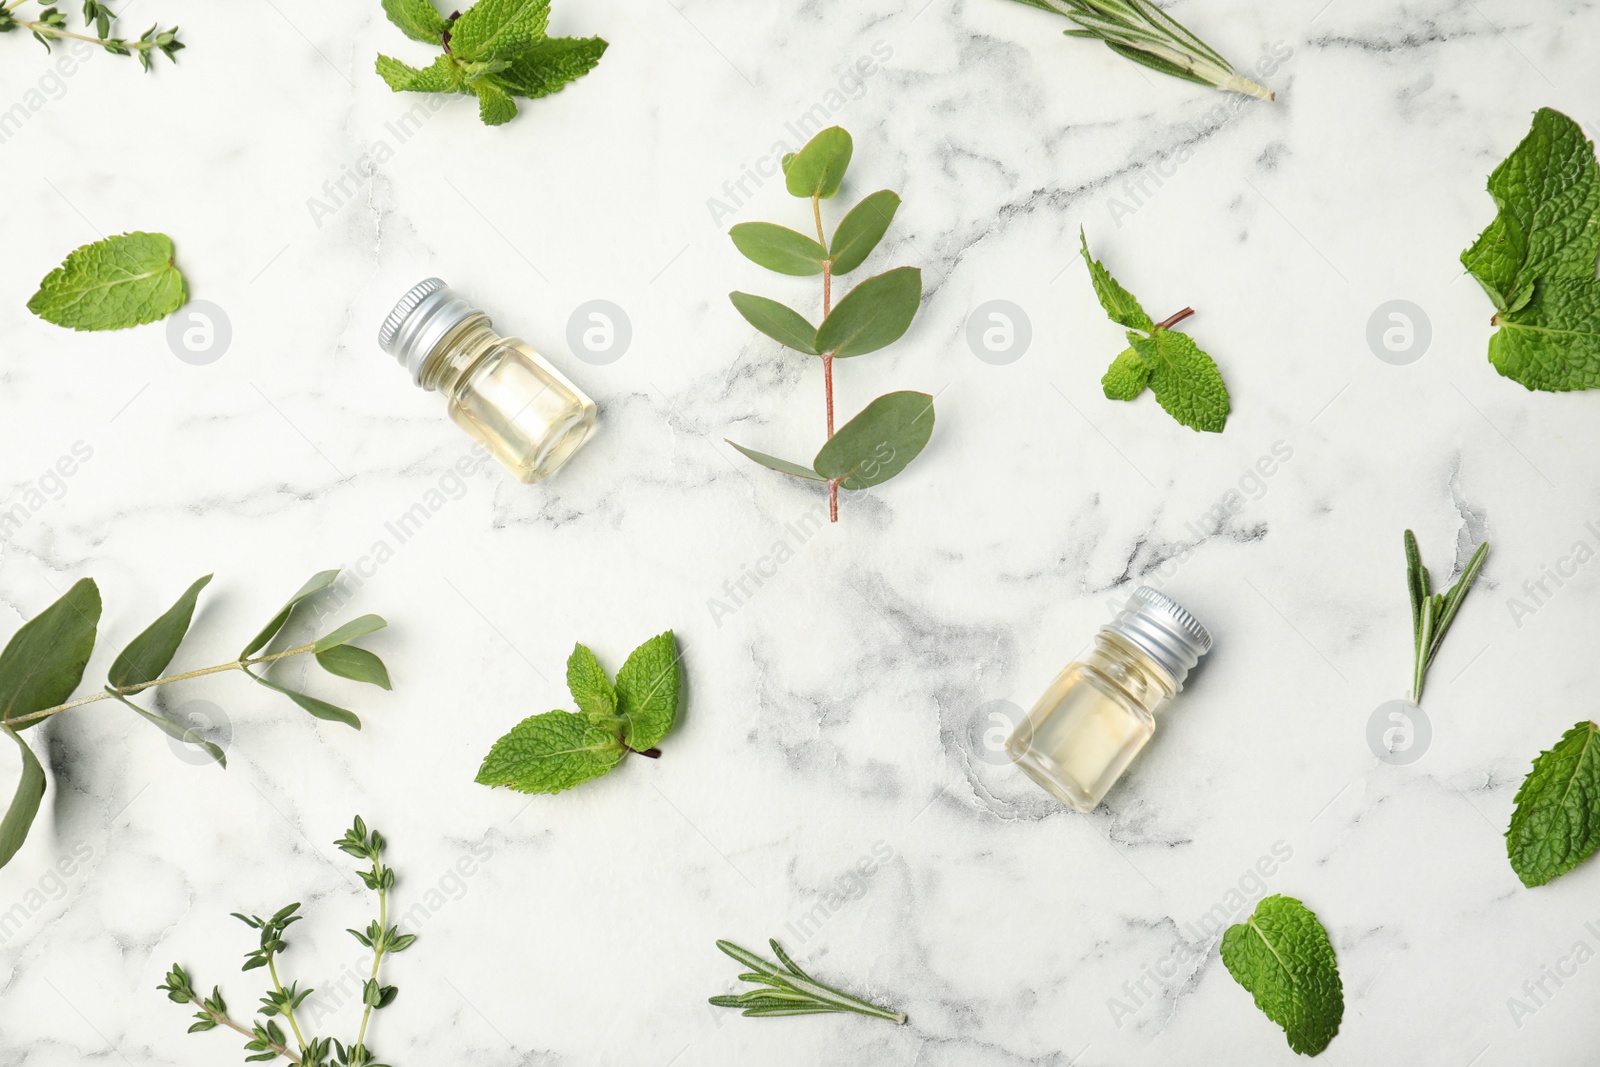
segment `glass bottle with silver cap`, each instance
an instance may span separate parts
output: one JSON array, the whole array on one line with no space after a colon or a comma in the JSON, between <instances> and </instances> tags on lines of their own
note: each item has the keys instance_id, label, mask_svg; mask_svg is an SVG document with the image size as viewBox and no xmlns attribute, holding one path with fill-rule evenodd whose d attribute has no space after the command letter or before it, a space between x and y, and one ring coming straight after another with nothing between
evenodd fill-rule
<instances>
[{"instance_id":1,"label":"glass bottle with silver cap","mask_svg":"<svg viewBox=\"0 0 1600 1067\"><path fill-rule=\"evenodd\" d=\"M1068 665L1017 727L1005 745L1009 755L1033 780L1080 813L1094 810L1153 735L1156 725L1153 713L1182 689L1185 677L1212 646L1211 634L1180 604L1148 586L1140 586L1117 616L1096 635L1093 650L1081 661Z\"/></svg>"},{"instance_id":2,"label":"glass bottle with silver cap","mask_svg":"<svg viewBox=\"0 0 1600 1067\"><path fill-rule=\"evenodd\" d=\"M445 395L449 416L522 482L534 483L558 470L591 435L597 419L594 402L520 338L498 336L489 317L437 278L428 278L406 293L381 325L378 343L409 372L416 386Z\"/></svg>"}]
</instances>

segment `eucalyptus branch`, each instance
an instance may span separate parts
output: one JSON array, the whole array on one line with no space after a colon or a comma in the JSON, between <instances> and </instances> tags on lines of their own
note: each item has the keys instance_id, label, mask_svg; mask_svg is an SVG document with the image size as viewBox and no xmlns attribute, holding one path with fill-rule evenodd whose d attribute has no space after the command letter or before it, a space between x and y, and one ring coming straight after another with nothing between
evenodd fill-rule
<instances>
[{"instance_id":1,"label":"eucalyptus branch","mask_svg":"<svg viewBox=\"0 0 1600 1067\"><path fill-rule=\"evenodd\" d=\"M189 1032L201 1032L224 1026L245 1037L249 1060L270 1060L280 1056L303 1067L379 1067L365 1043L373 1012L391 1004L397 995L397 987L379 985L380 963L388 955L406 950L417 938L387 925L389 892L395 884L394 870L381 861L386 840L357 816L351 829L334 844L346 853L369 861L371 867L360 874L363 882L379 896L379 918L364 932L348 931L374 954L371 975L363 987L363 1009L356 1039L349 1044L305 1034L295 1012L314 990L299 990L298 983L282 984L276 962L289 946L284 936L289 927L300 919L298 903L288 905L266 918L234 912L234 917L259 932L259 946L247 953L243 971L267 968L272 987L261 997L261 1020L251 1030L231 1019L219 988L207 999L197 994L186 971L175 963L160 988L175 1003L194 1003L200 1006ZM288 1023L299 1052L294 1052L276 1020L281 1017Z\"/></svg>"}]
</instances>

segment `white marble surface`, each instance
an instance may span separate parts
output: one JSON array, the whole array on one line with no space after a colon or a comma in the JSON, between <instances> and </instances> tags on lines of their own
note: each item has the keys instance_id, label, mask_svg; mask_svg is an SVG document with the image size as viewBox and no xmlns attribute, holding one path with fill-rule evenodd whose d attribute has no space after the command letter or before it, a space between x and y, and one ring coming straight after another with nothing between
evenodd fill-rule
<instances>
[{"instance_id":1,"label":"white marble surface","mask_svg":"<svg viewBox=\"0 0 1600 1067\"><path fill-rule=\"evenodd\" d=\"M1515 881L1500 836L1529 759L1593 709L1596 568L1585 567L1519 627L1507 602L1599 520L1597 395L1530 395L1486 364L1489 304L1456 259L1494 212L1483 181L1545 104L1594 121L1600 11L1590 2L1185 0L1173 9L1241 67L1286 46L1273 106L1158 79L1006 0L749 5L715 0L558 2L553 28L613 41L596 73L500 130L481 127L470 100L451 100L402 145L386 127L410 107L371 72L376 51L420 59L374 2L139 0L129 22L182 23L190 48L152 77L102 55L82 65L2 144L8 204L0 221L1 435L8 508L81 441L94 453L6 538L0 576L6 632L88 574L108 603L92 675L196 574L218 574L180 666L223 661L307 573L368 556L393 520L447 480L468 443L374 346L377 319L403 288L438 272L560 363L600 403L604 434L545 487L480 472L362 586L345 611L384 613L394 693L307 678L364 715L362 733L315 721L234 676L188 682L170 701L210 700L229 720L229 769L189 766L147 725L100 704L37 731L51 787L30 843L0 875L0 1063L31 1066L236 1062L230 1036L183 1034L187 1016L153 989L175 959L246 1008L259 988L236 968L250 936L226 914L305 899L310 916L287 963L309 985L348 974L370 903L331 843L357 811L387 832L419 942L389 972L402 991L372 1042L394 1064L1130 1065L1294 1060L1209 947L1135 1004L1122 988L1177 955L1206 911L1270 889L1305 899L1331 930L1347 988L1344 1027L1321 1062L1459 1066L1590 1063L1600 965L1584 965L1533 1014L1514 1020L1507 1002L1584 942L1598 949L1595 863L1534 892ZM906 203L874 265L922 266L928 299L904 342L839 370L845 412L894 387L939 393L935 442L907 472L807 541L737 613L716 620L709 604L819 502L813 492L741 461L722 438L803 456L821 439L820 372L752 333L723 296L737 286L803 303L815 289L745 264L723 234L732 220L804 220L777 182L750 183L731 217L708 205L818 104L858 139L847 197L892 186ZM969 744L971 722L991 700L1028 704L1135 580L1154 578L1210 624L1218 646L1129 778L1092 818L1071 814ZM492 740L524 715L567 704L561 665L578 638L615 668L633 643L669 626L686 648L691 704L664 755L557 798L525 798L471 782ZM99 336L57 331L22 309L39 278L73 246L125 228L170 232L194 292L232 320L231 348L207 367L174 359L161 326ZM1197 308L1188 330L1221 362L1235 402L1225 435L1191 435L1153 407L1104 401L1097 379L1120 345L1075 258L1077 228L1154 313ZM1411 525L1436 571L1485 532L1495 551L1432 676L1432 748L1411 767L1381 764L1365 741L1369 714L1408 685L1409 632L1399 534ZM777 935L818 971L908 1010L907 1028L852 1017L748 1021L705 1005L736 973L711 943ZM1364 339L1373 309L1401 297L1427 310L1433 347L1408 367L1379 362ZM587 366L566 349L567 316L591 298L625 308L634 340L616 363ZM1006 367L977 360L964 340L967 315L993 298L1025 309L1033 343ZM0 107L29 100L46 58L18 34L1 40ZM318 225L307 203L382 140L393 155ZM1215 531L1202 520L1279 441L1293 454ZM1112 218L1127 183L1159 166L1168 174L1131 216ZM808 938L790 930L843 885L849 895ZM888 58L858 88L842 78L874 50ZM1276 847L1290 856L1260 887L1248 872ZM875 850L890 857L858 886L847 873Z\"/></svg>"}]
</instances>

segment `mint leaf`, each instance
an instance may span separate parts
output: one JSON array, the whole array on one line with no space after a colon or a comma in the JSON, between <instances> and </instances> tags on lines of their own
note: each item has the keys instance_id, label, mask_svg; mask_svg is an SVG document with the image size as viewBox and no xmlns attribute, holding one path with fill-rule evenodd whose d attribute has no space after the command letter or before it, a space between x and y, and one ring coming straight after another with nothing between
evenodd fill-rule
<instances>
[{"instance_id":1,"label":"mint leaf","mask_svg":"<svg viewBox=\"0 0 1600 1067\"><path fill-rule=\"evenodd\" d=\"M1115 280L1102 264L1091 256L1083 230L1080 226L1080 244L1082 257L1088 266L1094 288L1098 299L1109 318L1128 328L1149 332L1154 329L1154 322L1134 297Z\"/></svg>"},{"instance_id":2,"label":"mint leaf","mask_svg":"<svg viewBox=\"0 0 1600 1067\"><path fill-rule=\"evenodd\" d=\"M1284 1029L1290 1048L1297 1053L1315 1056L1324 1050L1338 1031L1344 1010L1342 984L1331 942L1318 918L1298 900L1278 894L1263 899L1246 922L1228 927L1221 944L1221 958L1235 981L1252 994L1257 1008Z\"/></svg>"},{"instance_id":3,"label":"mint leaf","mask_svg":"<svg viewBox=\"0 0 1600 1067\"><path fill-rule=\"evenodd\" d=\"M815 344L818 352L830 352L837 358L852 357L876 351L898 340L908 329L920 305L922 290L920 268L900 267L863 280L839 301L817 330Z\"/></svg>"},{"instance_id":4,"label":"mint leaf","mask_svg":"<svg viewBox=\"0 0 1600 1067\"><path fill-rule=\"evenodd\" d=\"M820 131L797 153L783 161L787 190L794 197L830 199L838 192L853 153L853 141L849 133L836 125Z\"/></svg>"},{"instance_id":5,"label":"mint leaf","mask_svg":"<svg viewBox=\"0 0 1600 1067\"><path fill-rule=\"evenodd\" d=\"M1551 108L1537 111L1530 132L1489 178L1488 187L1500 214L1462 256L1462 262L1484 288L1500 313L1515 312L1527 304L1542 280L1552 278L1594 279L1600 248L1600 169L1592 146L1577 123Z\"/></svg>"},{"instance_id":6,"label":"mint leaf","mask_svg":"<svg viewBox=\"0 0 1600 1067\"><path fill-rule=\"evenodd\" d=\"M162 234L133 232L107 238L72 251L62 265L45 276L37 293L29 300L27 309L50 323L82 331L122 329L157 321L183 305L188 296L184 280L175 265L175 252L171 239Z\"/></svg>"},{"instance_id":7,"label":"mint leaf","mask_svg":"<svg viewBox=\"0 0 1600 1067\"><path fill-rule=\"evenodd\" d=\"M506 89L498 83L494 77L490 76L469 83L471 90L477 95L480 105L480 117L486 126L494 126L503 124L515 117L518 111L515 101Z\"/></svg>"},{"instance_id":8,"label":"mint leaf","mask_svg":"<svg viewBox=\"0 0 1600 1067\"><path fill-rule=\"evenodd\" d=\"M130 642L114 662L108 674L109 683L116 689L156 680L171 662L188 631L199 594L211 580L212 575L206 575L192 583L172 607Z\"/></svg>"},{"instance_id":9,"label":"mint leaf","mask_svg":"<svg viewBox=\"0 0 1600 1067\"><path fill-rule=\"evenodd\" d=\"M817 474L828 480L838 480L841 487L848 490L861 490L880 484L900 473L924 448L931 436L935 421L932 396L917 391L899 391L879 397L843 426L818 452L814 464Z\"/></svg>"},{"instance_id":10,"label":"mint leaf","mask_svg":"<svg viewBox=\"0 0 1600 1067\"><path fill-rule=\"evenodd\" d=\"M479 61L514 58L544 37L549 15L550 0L480 0L454 21L450 34L450 50L460 61Z\"/></svg>"},{"instance_id":11,"label":"mint leaf","mask_svg":"<svg viewBox=\"0 0 1600 1067\"><path fill-rule=\"evenodd\" d=\"M864 198L841 220L831 240L829 253L834 260L832 272L835 276L847 274L860 265L881 240L901 203L899 196L891 190L880 190Z\"/></svg>"},{"instance_id":12,"label":"mint leaf","mask_svg":"<svg viewBox=\"0 0 1600 1067\"><path fill-rule=\"evenodd\" d=\"M1102 386L1106 398L1116 400L1133 400L1144 391L1149 382L1151 372L1134 348L1130 347L1122 352L1113 362L1102 379Z\"/></svg>"},{"instance_id":13,"label":"mint leaf","mask_svg":"<svg viewBox=\"0 0 1600 1067\"><path fill-rule=\"evenodd\" d=\"M442 55L429 67L420 70L387 56L379 55L376 62L376 70L393 91L440 92L460 91L462 87L460 69L450 56Z\"/></svg>"},{"instance_id":14,"label":"mint leaf","mask_svg":"<svg viewBox=\"0 0 1600 1067\"><path fill-rule=\"evenodd\" d=\"M391 22L410 38L428 43L441 44L444 31L449 28L450 22L442 16L429 0L382 0L383 9Z\"/></svg>"},{"instance_id":15,"label":"mint leaf","mask_svg":"<svg viewBox=\"0 0 1600 1067\"><path fill-rule=\"evenodd\" d=\"M1506 834L1509 862L1525 887L1541 886L1576 867L1600 848L1600 727L1593 722L1580 722L1564 734L1555 747L1539 755L1515 797L1513 814Z\"/></svg>"},{"instance_id":16,"label":"mint leaf","mask_svg":"<svg viewBox=\"0 0 1600 1067\"><path fill-rule=\"evenodd\" d=\"M41 765L29 747L18 734L8 727L0 726L0 732L15 742L21 756L21 774L11 802L0 822L0 867L4 867L21 847L36 816L46 787L46 779Z\"/></svg>"},{"instance_id":17,"label":"mint leaf","mask_svg":"<svg viewBox=\"0 0 1600 1067\"><path fill-rule=\"evenodd\" d=\"M616 716L618 700L616 690L592 651L582 644L576 644L567 664L567 685L580 711L592 719L610 719Z\"/></svg>"},{"instance_id":18,"label":"mint leaf","mask_svg":"<svg viewBox=\"0 0 1600 1067\"><path fill-rule=\"evenodd\" d=\"M1222 432L1230 409L1228 393L1214 361L1187 335L1173 330L1157 328L1152 338L1139 337L1133 330L1128 333L1129 342L1149 372L1149 386L1162 407L1180 423L1198 431Z\"/></svg>"},{"instance_id":19,"label":"mint leaf","mask_svg":"<svg viewBox=\"0 0 1600 1067\"><path fill-rule=\"evenodd\" d=\"M623 740L629 748L642 752L655 747L675 724L681 692L680 660L673 632L667 631L643 643L631 653L618 673L616 683L617 711L624 721Z\"/></svg>"},{"instance_id":20,"label":"mint leaf","mask_svg":"<svg viewBox=\"0 0 1600 1067\"><path fill-rule=\"evenodd\" d=\"M92 579L80 579L62 596L17 630L0 654L0 721L8 724L19 717L65 703L80 683L95 643L102 607L99 589Z\"/></svg>"},{"instance_id":21,"label":"mint leaf","mask_svg":"<svg viewBox=\"0 0 1600 1067\"><path fill-rule=\"evenodd\" d=\"M807 276L821 273L828 251L814 239L789 228L766 222L748 222L735 225L729 230L729 236L738 250L748 259L772 271L793 276Z\"/></svg>"},{"instance_id":22,"label":"mint leaf","mask_svg":"<svg viewBox=\"0 0 1600 1067\"><path fill-rule=\"evenodd\" d=\"M495 76L505 88L514 95L530 98L542 97L556 92L594 68L608 47L608 42L598 37L582 38L544 38L511 59L510 65Z\"/></svg>"},{"instance_id":23,"label":"mint leaf","mask_svg":"<svg viewBox=\"0 0 1600 1067\"><path fill-rule=\"evenodd\" d=\"M729 444L748 458L770 469L796 477L809 480L822 482L827 480L818 474L812 469L797 463L776 457L748 448L728 439Z\"/></svg>"},{"instance_id":24,"label":"mint leaf","mask_svg":"<svg viewBox=\"0 0 1600 1067\"><path fill-rule=\"evenodd\" d=\"M729 294L730 301L751 326L787 347L812 355L818 354L816 343L817 330L799 313L775 300L751 294L736 291Z\"/></svg>"},{"instance_id":25,"label":"mint leaf","mask_svg":"<svg viewBox=\"0 0 1600 1067\"><path fill-rule=\"evenodd\" d=\"M614 732L590 723L585 717L562 711L554 711L527 718L494 743L474 780L488 786L504 786L521 792L555 794L607 773L619 762L625 750Z\"/></svg>"},{"instance_id":26,"label":"mint leaf","mask_svg":"<svg viewBox=\"0 0 1600 1067\"><path fill-rule=\"evenodd\" d=\"M1537 283L1533 297L1519 309L1497 315L1493 322L1501 327L1490 340L1489 360L1500 373L1532 390L1565 391L1600 387L1600 281L1593 279L1544 278Z\"/></svg>"}]
</instances>

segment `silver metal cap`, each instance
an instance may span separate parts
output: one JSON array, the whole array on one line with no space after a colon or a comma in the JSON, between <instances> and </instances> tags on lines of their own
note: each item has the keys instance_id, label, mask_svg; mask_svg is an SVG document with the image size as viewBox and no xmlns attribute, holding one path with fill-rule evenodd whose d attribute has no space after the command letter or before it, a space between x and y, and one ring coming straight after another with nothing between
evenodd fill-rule
<instances>
[{"instance_id":1,"label":"silver metal cap","mask_svg":"<svg viewBox=\"0 0 1600 1067\"><path fill-rule=\"evenodd\" d=\"M381 349L395 357L411 376L414 383L420 385L423 365L438 343L456 326L478 310L440 279L433 276L419 283L402 296L380 327L378 339Z\"/></svg>"},{"instance_id":2,"label":"silver metal cap","mask_svg":"<svg viewBox=\"0 0 1600 1067\"><path fill-rule=\"evenodd\" d=\"M1212 647L1212 637L1193 615L1172 599L1148 586L1141 586L1135 590L1124 607L1105 629L1127 640L1149 656L1174 680L1176 689L1181 690L1188 673Z\"/></svg>"}]
</instances>

